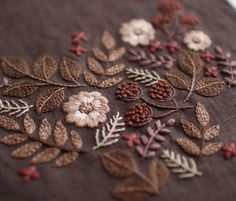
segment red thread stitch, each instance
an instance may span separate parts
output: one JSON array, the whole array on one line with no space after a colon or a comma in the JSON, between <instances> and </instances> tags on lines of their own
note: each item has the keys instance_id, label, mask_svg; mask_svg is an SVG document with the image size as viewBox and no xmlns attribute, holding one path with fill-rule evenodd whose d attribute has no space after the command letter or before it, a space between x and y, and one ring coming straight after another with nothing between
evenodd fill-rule
<instances>
[{"instance_id":1,"label":"red thread stitch","mask_svg":"<svg viewBox=\"0 0 236 201\"><path fill-rule=\"evenodd\" d=\"M26 183L27 183L32 180L38 180L40 178L40 174L36 167L35 166L32 166L28 167L22 168L18 170L18 174L23 177L23 182Z\"/></svg>"},{"instance_id":2,"label":"red thread stitch","mask_svg":"<svg viewBox=\"0 0 236 201\"><path fill-rule=\"evenodd\" d=\"M127 146L128 148L132 148L133 146L138 145L141 143L136 133L132 133L130 136L127 134L123 134L122 137L123 140L127 141Z\"/></svg>"},{"instance_id":3,"label":"red thread stitch","mask_svg":"<svg viewBox=\"0 0 236 201\"><path fill-rule=\"evenodd\" d=\"M234 156L236 156L236 144L234 143L230 143L230 145L225 145L227 144L223 145L222 150L224 153L224 155L225 159L229 159L233 157Z\"/></svg>"}]
</instances>

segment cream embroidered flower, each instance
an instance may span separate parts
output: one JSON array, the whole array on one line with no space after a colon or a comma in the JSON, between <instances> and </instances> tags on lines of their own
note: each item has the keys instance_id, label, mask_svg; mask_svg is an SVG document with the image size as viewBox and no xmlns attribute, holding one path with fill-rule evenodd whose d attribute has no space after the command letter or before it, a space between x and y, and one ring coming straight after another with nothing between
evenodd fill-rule
<instances>
[{"instance_id":1,"label":"cream embroidered flower","mask_svg":"<svg viewBox=\"0 0 236 201\"><path fill-rule=\"evenodd\" d=\"M86 126L90 127L94 127L98 125L98 123L107 121L106 120L106 113L110 111L110 109L108 105L108 100L98 92L94 91L92 92L80 92L79 94L70 96L69 101L64 104L63 106L63 110L68 113L66 117L66 121L69 123L75 123L76 126L80 127L84 127Z\"/></svg>"},{"instance_id":2,"label":"cream embroidered flower","mask_svg":"<svg viewBox=\"0 0 236 201\"><path fill-rule=\"evenodd\" d=\"M201 31L191 31L187 33L186 33L183 41L187 46L188 48L196 51L203 50L204 50L210 46L212 42L209 36L203 32Z\"/></svg>"},{"instance_id":3,"label":"cream embroidered flower","mask_svg":"<svg viewBox=\"0 0 236 201\"><path fill-rule=\"evenodd\" d=\"M134 19L126 23L123 23L119 31L122 36L122 39L123 41L128 43L133 46L142 45L148 45L152 39L153 40L155 37L155 30L152 25L152 24L148 22L143 19Z\"/></svg>"}]
</instances>

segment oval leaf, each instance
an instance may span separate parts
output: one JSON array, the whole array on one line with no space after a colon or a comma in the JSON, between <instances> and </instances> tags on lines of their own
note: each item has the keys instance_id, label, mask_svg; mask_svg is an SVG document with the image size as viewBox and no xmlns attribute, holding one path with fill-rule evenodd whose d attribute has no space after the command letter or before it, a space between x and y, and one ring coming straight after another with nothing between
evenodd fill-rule
<instances>
[{"instance_id":1,"label":"oval leaf","mask_svg":"<svg viewBox=\"0 0 236 201\"><path fill-rule=\"evenodd\" d=\"M201 133L197 127L193 124L185 120L181 120L181 124L184 130L187 135L194 138L201 139L202 137Z\"/></svg>"},{"instance_id":2,"label":"oval leaf","mask_svg":"<svg viewBox=\"0 0 236 201\"><path fill-rule=\"evenodd\" d=\"M210 119L209 114L206 109L204 105L199 102L198 101L196 108L196 116L199 122L202 126L206 126L209 122Z\"/></svg>"},{"instance_id":3,"label":"oval leaf","mask_svg":"<svg viewBox=\"0 0 236 201\"><path fill-rule=\"evenodd\" d=\"M31 135L32 135L35 130L36 127L34 122L32 118L27 114L26 114L24 118L24 127L26 134Z\"/></svg>"},{"instance_id":4,"label":"oval leaf","mask_svg":"<svg viewBox=\"0 0 236 201\"><path fill-rule=\"evenodd\" d=\"M100 50L96 48L92 49L92 51L95 57L99 60L104 62L108 62L106 61L108 60L106 55Z\"/></svg>"},{"instance_id":5,"label":"oval leaf","mask_svg":"<svg viewBox=\"0 0 236 201\"><path fill-rule=\"evenodd\" d=\"M66 142L68 138L68 136L67 131L65 127L62 123L63 122L59 121L56 124L56 125L54 129L54 139L57 145L59 146L63 146Z\"/></svg>"},{"instance_id":6,"label":"oval leaf","mask_svg":"<svg viewBox=\"0 0 236 201\"><path fill-rule=\"evenodd\" d=\"M41 141L46 141L51 134L51 126L48 122L47 119L43 119L40 125L39 130L39 137Z\"/></svg>"},{"instance_id":7,"label":"oval leaf","mask_svg":"<svg viewBox=\"0 0 236 201\"><path fill-rule=\"evenodd\" d=\"M119 59L125 54L126 50L124 47L121 47L121 48L114 50L109 54L108 60L111 62L113 62Z\"/></svg>"},{"instance_id":8,"label":"oval leaf","mask_svg":"<svg viewBox=\"0 0 236 201\"><path fill-rule=\"evenodd\" d=\"M8 135L0 139L1 142L8 145L15 145L20 144L26 141L28 138L26 135L22 134L10 134L12 135Z\"/></svg>"},{"instance_id":9,"label":"oval leaf","mask_svg":"<svg viewBox=\"0 0 236 201\"><path fill-rule=\"evenodd\" d=\"M201 152L199 146L186 138L178 138L177 137L176 142L179 144L183 150L192 155L196 155L199 156Z\"/></svg>"},{"instance_id":10,"label":"oval leaf","mask_svg":"<svg viewBox=\"0 0 236 201\"><path fill-rule=\"evenodd\" d=\"M104 32L102 36L102 40L101 38L102 44L103 44L105 48L109 50L114 48L116 44L114 37L107 31L104 31Z\"/></svg>"},{"instance_id":11,"label":"oval leaf","mask_svg":"<svg viewBox=\"0 0 236 201\"><path fill-rule=\"evenodd\" d=\"M212 143L210 144L209 144L203 148L202 153L204 156L208 156L213 154L217 152L222 148L223 144L224 143Z\"/></svg>"},{"instance_id":12,"label":"oval leaf","mask_svg":"<svg viewBox=\"0 0 236 201\"><path fill-rule=\"evenodd\" d=\"M7 130L18 130L20 129L19 125L16 121L11 118L0 115L0 127Z\"/></svg>"},{"instance_id":13,"label":"oval leaf","mask_svg":"<svg viewBox=\"0 0 236 201\"><path fill-rule=\"evenodd\" d=\"M87 71L85 71L84 74L84 78L87 84L91 85L92 86L97 86L98 84L98 82L95 76L91 73Z\"/></svg>"},{"instance_id":14,"label":"oval leaf","mask_svg":"<svg viewBox=\"0 0 236 201\"><path fill-rule=\"evenodd\" d=\"M83 142L81 136L79 135L80 134L74 131L71 131L70 135L71 133L71 141L73 146L74 146L76 150L80 150L82 148Z\"/></svg>"},{"instance_id":15,"label":"oval leaf","mask_svg":"<svg viewBox=\"0 0 236 201\"><path fill-rule=\"evenodd\" d=\"M93 58L88 57L90 58L87 59L88 67L88 68L93 72L99 75L102 75L104 72L104 70L102 66L98 61Z\"/></svg>"},{"instance_id":16,"label":"oval leaf","mask_svg":"<svg viewBox=\"0 0 236 201\"><path fill-rule=\"evenodd\" d=\"M56 167L61 167L66 166L70 164L76 160L78 158L79 154L78 152L67 152L69 153L65 153L54 162L53 166Z\"/></svg>"},{"instance_id":17,"label":"oval leaf","mask_svg":"<svg viewBox=\"0 0 236 201\"><path fill-rule=\"evenodd\" d=\"M209 141L213 139L219 135L220 127L220 125L215 125L211 127L212 128L207 129L205 133L204 134L204 139L208 141Z\"/></svg>"},{"instance_id":18,"label":"oval leaf","mask_svg":"<svg viewBox=\"0 0 236 201\"><path fill-rule=\"evenodd\" d=\"M12 156L16 158L25 158L30 156L36 152L42 145L40 142L31 142L33 143L24 144L26 145L22 146L19 148L13 151L11 155Z\"/></svg>"},{"instance_id":19,"label":"oval leaf","mask_svg":"<svg viewBox=\"0 0 236 201\"><path fill-rule=\"evenodd\" d=\"M52 148L48 148L43 151L32 158L31 163L34 164L46 163L51 161L57 157L60 152L60 149L53 147Z\"/></svg>"},{"instance_id":20,"label":"oval leaf","mask_svg":"<svg viewBox=\"0 0 236 201\"><path fill-rule=\"evenodd\" d=\"M115 78L110 78L103 81L98 84L98 87L102 88L106 88L111 87L117 84L124 79L121 77L117 77Z\"/></svg>"},{"instance_id":21,"label":"oval leaf","mask_svg":"<svg viewBox=\"0 0 236 201\"><path fill-rule=\"evenodd\" d=\"M107 69L105 74L108 75L108 76L117 74L121 72L125 67L125 65L123 64L117 64L113 66L108 68L109 69Z\"/></svg>"}]
</instances>

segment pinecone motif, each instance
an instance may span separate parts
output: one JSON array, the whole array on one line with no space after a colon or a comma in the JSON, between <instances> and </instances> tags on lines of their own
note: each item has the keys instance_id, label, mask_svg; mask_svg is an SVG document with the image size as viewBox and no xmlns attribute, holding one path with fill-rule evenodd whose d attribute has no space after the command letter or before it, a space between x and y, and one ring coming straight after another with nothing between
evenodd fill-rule
<instances>
[{"instance_id":1,"label":"pinecone motif","mask_svg":"<svg viewBox=\"0 0 236 201\"><path fill-rule=\"evenodd\" d=\"M136 127L144 125L152 120L153 113L151 108L145 103L137 103L131 106L126 114L125 119L126 124L129 126L134 126Z\"/></svg>"},{"instance_id":2,"label":"pinecone motif","mask_svg":"<svg viewBox=\"0 0 236 201\"><path fill-rule=\"evenodd\" d=\"M130 81L126 81L128 82L124 82L120 84L117 88L116 93L116 97L120 99L126 100L127 101L131 101L139 99L141 94L141 89L138 83L136 82Z\"/></svg>"},{"instance_id":3,"label":"pinecone motif","mask_svg":"<svg viewBox=\"0 0 236 201\"><path fill-rule=\"evenodd\" d=\"M175 95L175 91L173 87L166 81L164 80L160 80L160 81L152 85L149 89L149 90L148 94L151 99L158 101L167 101L171 99Z\"/></svg>"}]
</instances>

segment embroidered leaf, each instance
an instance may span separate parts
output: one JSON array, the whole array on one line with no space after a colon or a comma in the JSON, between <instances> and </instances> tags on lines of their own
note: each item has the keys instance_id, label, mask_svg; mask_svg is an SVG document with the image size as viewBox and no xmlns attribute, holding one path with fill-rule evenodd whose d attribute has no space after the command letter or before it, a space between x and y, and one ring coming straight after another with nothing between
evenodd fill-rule
<instances>
[{"instance_id":1,"label":"embroidered leaf","mask_svg":"<svg viewBox=\"0 0 236 201\"><path fill-rule=\"evenodd\" d=\"M103 66L96 60L93 58L89 57L87 61L88 65L88 66L90 70L91 71L99 75L102 75L104 72Z\"/></svg>"},{"instance_id":2,"label":"embroidered leaf","mask_svg":"<svg viewBox=\"0 0 236 201\"><path fill-rule=\"evenodd\" d=\"M198 101L196 108L196 116L199 122L202 126L204 126L208 125L210 118L208 113L204 105L199 102Z\"/></svg>"},{"instance_id":3,"label":"embroidered leaf","mask_svg":"<svg viewBox=\"0 0 236 201\"><path fill-rule=\"evenodd\" d=\"M67 131L65 127L62 123L63 122L59 121L56 124L56 125L54 129L54 139L57 145L59 146L63 146L66 142L68 138L68 136Z\"/></svg>"},{"instance_id":4,"label":"embroidered leaf","mask_svg":"<svg viewBox=\"0 0 236 201\"><path fill-rule=\"evenodd\" d=\"M210 144L209 144L203 148L202 153L204 156L208 156L213 154L217 152L222 148L223 144L224 143L212 143Z\"/></svg>"},{"instance_id":5,"label":"embroidered leaf","mask_svg":"<svg viewBox=\"0 0 236 201\"><path fill-rule=\"evenodd\" d=\"M47 80L50 79L53 74L54 74L57 69L57 64L54 58L46 54L42 55L43 56L38 57L34 63L33 70L35 75L40 78L43 79Z\"/></svg>"},{"instance_id":6,"label":"embroidered leaf","mask_svg":"<svg viewBox=\"0 0 236 201\"><path fill-rule=\"evenodd\" d=\"M225 88L225 84L224 81L217 80L211 79L202 79L204 80L200 80L196 85L194 89L196 93L197 93L203 96L215 96L222 92Z\"/></svg>"},{"instance_id":7,"label":"embroidered leaf","mask_svg":"<svg viewBox=\"0 0 236 201\"><path fill-rule=\"evenodd\" d=\"M111 145L119 141L120 132L125 130L125 123L122 121L123 119L120 115L118 111L116 115L113 115L113 118L110 118L106 125L101 128L103 129L97 129L95 134L96 146L93 147L94 150L99 148L102 147Z\"/></svg>"},{"instance_id":8,"label":"embroidered leaf","mask_svg":"<svg viewBox=\"0 0 236 201\"><path fill-rule=\"evenodd\" d=\"M16 158L25 158L30 156L34 154L42 145L40 142L31 142L33 143L29 143L24 145L19 148L18 148L12 152L11 156L15 157Z\"/></svg>"},{"instance_id":9,"label":"embroidered leaf","mask_svg":"<svg viewBox=\"0 0 236 201\"><path fill-rule=\"evenodd\" d=\"M126 50L125 48L121 47L121 48L111 51L111 53L109 55L108 60L111 62L113 62L119 59L125 54Z\"/></svg>"},{"instance_id":10,"label":"embroidered leaf","mask_svg":"<svg viewBox=\"0 0 236 201\"><path fill-rule=\"evenodd\" d=\"M40 125L39 130L39 136L40 140L44 142L45 141L46 141L51 134L51 126L48 122L47 119L43 119Z\"/></svg>"},{"instance_id":11,"label":"embroidered leaf","mask_svg":"<svg viewBox=\"0 0 236 201\"><path fill-rule=\"evenodd\" d=\"M74 131L71 131L70 135L71 133L71 141L73 146L74 146L76 150L80 150L82 148L83 142L81 136L79 135L80 134Z\"/></svg>"},{"instance_id":12,"label":"embroidered leaf","mask_svg":"<svg viewBox=\"0 0 236 201\"><path fill-rule=\"evenodd\" d=\"M141 68L140 70L135 68L127 68L126 71L127 76L128 74L128 78L133 79L136 81L139 81L140 83L146 85L144 86L149 86L156 83L160 80L161 80L160 76L154 71L142 70Z\"/></svg>"},{"instance_id":13,"label":"embroidered leaf","mask_svg":"<svg viewBox=\"0 0 236 201\"><path fill-rule=\"evenodd\" d=\"M198 145L191 141L186 138L177 138L176 141L181 147L183 149L188 153L192 155L196 155L199 156L201 152L200 149L200 147Z\"/></svg>"},{"instance_id":14,"label":"embroidered leaf","mask_svg":"<svg viewBox=\"0 0 236 201\"><path fill-rule=\"evenodd\" d=\"M6 89L3 93L3 95L8 96L20 97L20 98L29 96L30 95L38 89L37 83L35 81L31 81L30 80L26 81L21 81L10 86L6 88Z\"/></svg>"},{"instance_id":15,"label":"embroidered leaf","mask_svg":"<svg viewBox=\"0 0 236 201\"><path fill-rule=\"evenodd\" d=\"M189 75L193 75L193 74L197 75L198 74L202 71L204 64L204 63L197 52L195 52L188 50L182 49L179 54L178 59L178 63L181 70Z\"/></svg>"},{"instance_id":16,"label":"embroidered leaf","mask_svg":"<svg viewBox=\"0 0 236 201\"><path fill-rule=\"evenodd\" d=\"M27 63L22 59L18 57L13 56L9 56L7 57L3 57L2 60L2 69L4 73L5 74L10 77L15 78L21 78L25 77L28 72L28 70L29 68Z\"/></svg>"},{"instance_id":17,"label":"embroidered leaf","mask_svg":"<svg viewBox=\"0 0 236 201\"><path fill-rule=\"evenodd\" d=\"M32 158L31 163L34 164L46 163L51 161L56 158L59 154L60 153L60 149L54 147L52 148L48 148L43 151Z\"/></svg>"},{"instance_id":18,"label":"embroidered leaf","mask_svg":"<svg viewBox=\"0 0 236 201\"><path fill-rule=\"evenodd\" d=\"M27 114L26 114L24 118L24 129L26 133L26 134L31 135L34 133L36 127L34 122L32 118Z\"/></svg>"},{"instance_id":19,"label":"embroidered leaf","mask_svg":"<svg viewBox=\"0 0 236 201\"><path fill-rule=\"evenodd\" d=\"M174 152L175 151L163 150L162 153L161 158L163 158L167 166L173 170L171 170L174 174L178 174L178 178L182 179L189 178L196 176L200 176L203 174L198 169L195 161L191 158L186 158L186 157Z\"/></svg>"},{"instance_id":20,"label":"embroidered leaf","mask_svg":"<svg viewBox=\"0 0 236 201\"><path fill-rule=\"evenodd\" d=\"M53 165L55 167L61 167L66 166L70 164L75 161L78 157L79 156L78 152L67 152L69 153L65 153L56 160Z\"/></svg>"},{"instance_id":21,"label":"embroidered leaf","mask_svg":"<svg viewBox=\"0 0 236 201\"><path fill-rule=\"evenodd\" d=\"M17 118L21 116L30 110L33 106L34 105L28 105L25 101L18 99L20 100L9 100L11 101L5 100L0 100L0 114L2 113L6 113L10 116L11 116L15 115L16 117Z\"/></svg>"},{"instance_id":22,"label":"embroidered leaf","mask_svg":"<svg viewBox=\"0 0 236 201\"><path fill-rule=\"evenodd\" d=\"M106 88L111 87L117 84L124 79L121 77L114 77L116 78L111 78L101 81L97 86L101 88Z\"/></svg>"},{"instance_id":23,"label":"embroidered leaf","mask_svg":"<svg viewBox=\"0 0 236 201\"><path fill-rule=\"evenodd\" d=\"M137 170L137 165L132 156L130 153L124 150L112 150L112 151L105 153L100 156L104 169L106 170L109 175L120 178L124 178L129 176L134 173L133 172Z\"/></svg>"},{"instance_id":24,"label":"embroidered leaf","mask_svg":"<svg viewBox=\"0 0 236 201\"><path fill-rule=\"evenodd\" d=\"M119 73L123 71L125 67L125 65L123 64L116 64L113 66L109 67L106 71L106 75L110 76L108 75L114 75Z\"/></svg>"},{"instance_id":25,"label":"embroidered leaf","mask_svg":"<svg viewBox=\"0 0 236 201\"><path fill-rule=\"evenodd\" d=\"M96 48L93 48L92 53L93 51L94 56L99 60L105 62L109 61L108 60L107 56L104 54L105 53L100 50Z\"/></svg>"},{"instance_id":26,"label":"embroidered leaf","mask_svg":"<svg viewBox=\"0 0 236 201\"><path fill-rule=\"evenodd\" d=\"M185 74L180 71L169 71L171 72L167 72L165 75L168 81L175 87L181 89L189 89L190 85L191 85L191 81L188 75Z\"/></svg>"},{"instance_id":27,"label":"embroidered leaf","mask_svg":"<svg viewBox=\"0 0 236 201\"><path fill-rule=\"evenodd\" d=\"M211 127L212 128L207 129L205 133L204 134L204 139L208 141L209 141L213 139L219 135L220 127L220 125L215 125Z\"/></svg>"},{"instance_id":28,"label":"embroidered leaf","mask_svg":"<svg viewBox=\"0 0 236 201\"><path fill-rule=\"evenodd\" d=\"M19 129L19 124L14 120L11 118L0 115L0 127L7 130L19 130L20 128Z\"/></svg>"},{"instance_id":29,"label":"embroidered leaf","mask_svg":"<svg viewBox=\"0 0 236 201\"><path fill-rule=\"evenodd\" d=\"M63 101L64 97L64 88L62 87L56 87L47 90L41 93L38 97L35 104L38 113L42 113L50 111L54 109L59 106L62 101Z\"/></svg>"},{"instance_id":30,"label":"embroidered leaf","mask_svg":"<svg viewBox=\"0 0 236 201\"><path fill-rule=\"evenodd\" d=\"M98 81L95 76L91 73L87 71L85 71L84 74L84 78L86 82L87 83L92 86L97 86L98 85Z\"/></svg>"},{"instance_id":31,"label":"embroidered leaf","mask_svg":"<svg viewBox=\"0 0 236 201\"><path fill-rule=\"evenodd\" d=\"M20 134L16 133L18 134L13 134L5 136L4 137L0 139L1 142L8 145L15 145L20 144L26 141L28 138L26 135L22 134L18 133Z\"/></svg>"},{"instance_id":32,"label":"embroidered leaf","mask_svg":"<svg viewBox=\"0 0 236 201\"><path fill-rule=\"evenodd\" d=\"M78 83L80 76L80 70L81 68L79 63L72 59L65 57L63 57L59 68L61 77L65 80L71 82L78 84L80 83Z\"/></svg>"},{"instance_id":33,"label":"embroidered leaf","mask_svg":"<svg viewBox=\"0 0 236 201\"><path fill-rule=\"evenodd\" d=\"M202 137L201 133L197 127L193 124L187 121L182 119L181 122L181 124L184 130L187 135L194 138L201 139Z\"/></svg>"},{"instance_id":34,"label":"embroidered leaf","mask_svg":"<svg viewBox=\"0 0 236 201\"><path fill-rule=\"evenodd\" d=\"M106 49L110 50L114 48L116 44L114 37L107 31L104 31L103 35L102 36L102 40L101 38L102 43Z\"/></svg>"}]
</instances>

